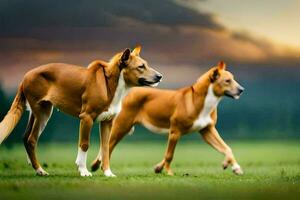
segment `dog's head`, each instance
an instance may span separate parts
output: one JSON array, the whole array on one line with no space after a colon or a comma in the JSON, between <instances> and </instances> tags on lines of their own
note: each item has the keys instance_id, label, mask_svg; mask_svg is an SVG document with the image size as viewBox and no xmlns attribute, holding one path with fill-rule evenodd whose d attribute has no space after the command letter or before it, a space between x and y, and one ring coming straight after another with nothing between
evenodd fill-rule
<instances>
[{"instance_id":1,"label":"dog's head","mask_svg":"<svg viewBox=\"0 0 300 200\"><path fill-rule=\"evenodd\" d=\"M240 96L244 89L237 81L235 81L233 74L228 71L226 71L226 64L222 61L220 62L219 62L218 66L213 68L210 72L210 80L212 85L213 83L213 90L216 96L227 96L235 99L239 99Z\"/></svg>"},{"instance_id":2,"label":"dog's head","mask_svg":"<svg viewBox=\"0 0 300 200\"><path fill-rule=\"evenodd\" d=\"M147 61L140 57L141 46L137 46L131 53L130 49L126 49L122 54L120 58L120 66L122 71L123 69L123 73L124 79L127 85L132 86L149 86L153 87L157 86L162 79L162 74L158 72L152 68L148 65Z\"/></svg>"}]
</instances>

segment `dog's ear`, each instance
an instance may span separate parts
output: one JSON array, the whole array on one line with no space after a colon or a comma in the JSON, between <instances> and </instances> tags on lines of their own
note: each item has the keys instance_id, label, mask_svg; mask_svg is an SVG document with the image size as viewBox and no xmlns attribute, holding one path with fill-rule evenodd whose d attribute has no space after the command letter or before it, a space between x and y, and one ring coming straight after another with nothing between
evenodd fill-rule
<instances>
[{"instance_id":1,"label":"dog's ear","mask_svg":"<svg viewBox=\"0 0 300 200\"><path fill-rule=\"evenodd\" d=\"M121 57L121 63L125 64L129 59L130 57L131 52L129 48L128 48L126 49L125 49Z\"/></svg>"},{"instance_id":2,"label":"dog's ear","mask_svg":"<svg viewBox=\"0 0 300 200\"><path fill-rule=\"evenodd\" d=\"M139 56L141 49L141 45L139 45L136 47L135 48L132 52L133 55Z\"/></svg>"},{"instance_id":3,"label":"dog's ear","mask_svg":"<svg viewBox=\"0 0 300 200\"><path fill-rule=\"evenodd\" d=\"M215 68L210 75L210 79L211 83L212 83L218 79L220 75L219 70L219 68Z\"/></svg>"},{"instance_id":4,"label":"dog's ear","mask_svg":"<svg viewBox=\"0 0 300 200\"><path fill-rule=\"evenodd\" d=\"M225 70L226 69L226 65L224 61L220 61L218 64L218 69L221 70Z\"/></svg>"}]
</instances>

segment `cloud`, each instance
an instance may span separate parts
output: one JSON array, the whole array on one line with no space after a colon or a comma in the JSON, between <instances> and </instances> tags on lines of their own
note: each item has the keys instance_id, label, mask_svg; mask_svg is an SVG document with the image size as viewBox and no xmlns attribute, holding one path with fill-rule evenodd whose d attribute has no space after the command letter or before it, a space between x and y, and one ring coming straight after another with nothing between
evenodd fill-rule
<instances>
[{"instance_id":1,"label":"cloud","mask_svg":"<svg viewBox=\"0 0 300 200\"><path fill-rule=\"evenodd\" d=\"M108 1L102 0L93 0L85 1L81 0L65 1L54 1L50 0L36 1L11 0L9 1L0 1L1 34L10 36L15 34L23 36L33 28L41 28L50 27L54 28L67 27L103 27L120 25L122 22L121 18L129 18L149 24L156 24L168 26L189 25L199 26L214 29L220 29L223 27L214 21L212 15L204 13L200 13L188 8L183 7L170 0L120 0L114 0Z\"/></svg>"},{"instance_id":2,"label":"cloud","mask_svg":"<svg viewBox=\"0 0 300 200\"><path fill-rule=\"evenodd\" d=\"M257 38L249 33L231 31L214 20L214 14L197 11L171 0L129 0L125 1L121 0L102 1L96 0L85 1L81 0L67 1L57 1L47 0L43 1L21 0L11 0L9 1L0 1L0 77L6 88L12 88L16 86L26 71L36 66L51 62L67 62L85 66L94 59L103 59L107 60L115 53L127 47L132 47L137 44L142 44L143 48L142 55L154 66L161 66L165 69L177 66L188 66L189 70L193 66L200 70L223 59L231 63L263 64L272 62L279 63L300 63L299 50L281 46L273 43L264 38Z\"/></svg>"}]
</instances>

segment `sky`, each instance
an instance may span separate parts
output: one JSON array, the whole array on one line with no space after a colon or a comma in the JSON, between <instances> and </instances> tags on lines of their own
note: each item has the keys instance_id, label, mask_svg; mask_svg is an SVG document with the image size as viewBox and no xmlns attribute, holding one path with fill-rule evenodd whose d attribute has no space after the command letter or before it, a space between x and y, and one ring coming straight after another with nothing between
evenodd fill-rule
<instances>
[{"instance_id":1,"label":"sky","mask_svg":"<svg viewBox=\"0 0 300 200\"><path fill-rule=\"evenodd\" d=\"M250 66L254 69L263 66L275 66L279 67L298 66L300 62L300 28L298 24L300 17L299 10L299 0L256 0L250 1L228 0L115 0L108 1L100 0L75 0L71 1L63 0L59 1L45 0L41 1L27 0L1 0L0 5L0 84L4 89L13 91L17 86L26 72L34 67L51 62L64 62L86 66L93 60L98 59L107 60L115 54L128 47L132 48L138 44L142 45L142 55L152 67L156 68L164 74L168 74L164 80L165 86L171 86L187 84L186 80L195 80L204 70L222 60L234 66ZM177 76L184 76L179 81Z\"/></svg>"},{"instance_id":2,"label":"sky","mask_svg":"<svg viewBox=\"0 0 300 200\"><path fill-rule=\"evenodd\" d=\"M214 13L218 21L225 26L235 31L241 31L250 32L258 37L262 37L274 42L296 48L300 48L300 26L299 24L300 14L299 10L300 6L300 0L265 0L255 1L227 0L207 0L205 1L188 1L191 5L190 7L200 11L204 11Z\"/></svg>"}]
</instances>

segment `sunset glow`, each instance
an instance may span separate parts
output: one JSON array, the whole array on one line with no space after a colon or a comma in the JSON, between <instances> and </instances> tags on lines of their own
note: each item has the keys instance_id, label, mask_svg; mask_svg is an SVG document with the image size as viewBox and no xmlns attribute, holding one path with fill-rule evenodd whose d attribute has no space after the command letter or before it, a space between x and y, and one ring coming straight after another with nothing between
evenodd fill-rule
<instances>
[{"instance_id":1,"label":"sunset glow","mask_svg":"<svg viewBox=\"0 0 300 200\"><path fill-rule=\"evenodd\" d=\"M218 21L226 27L233 30L238 31L248 32L256 37L263 38L281 44L293 47L300 48L300 14L299 10L300 6L300 1L296 0L287 0L283 1L277 0L248 1L232 0L210 0L208 1L189 1L190 5L194 5L194 8L206 12L213 13Z\"/></svg>"}]
</instances>

